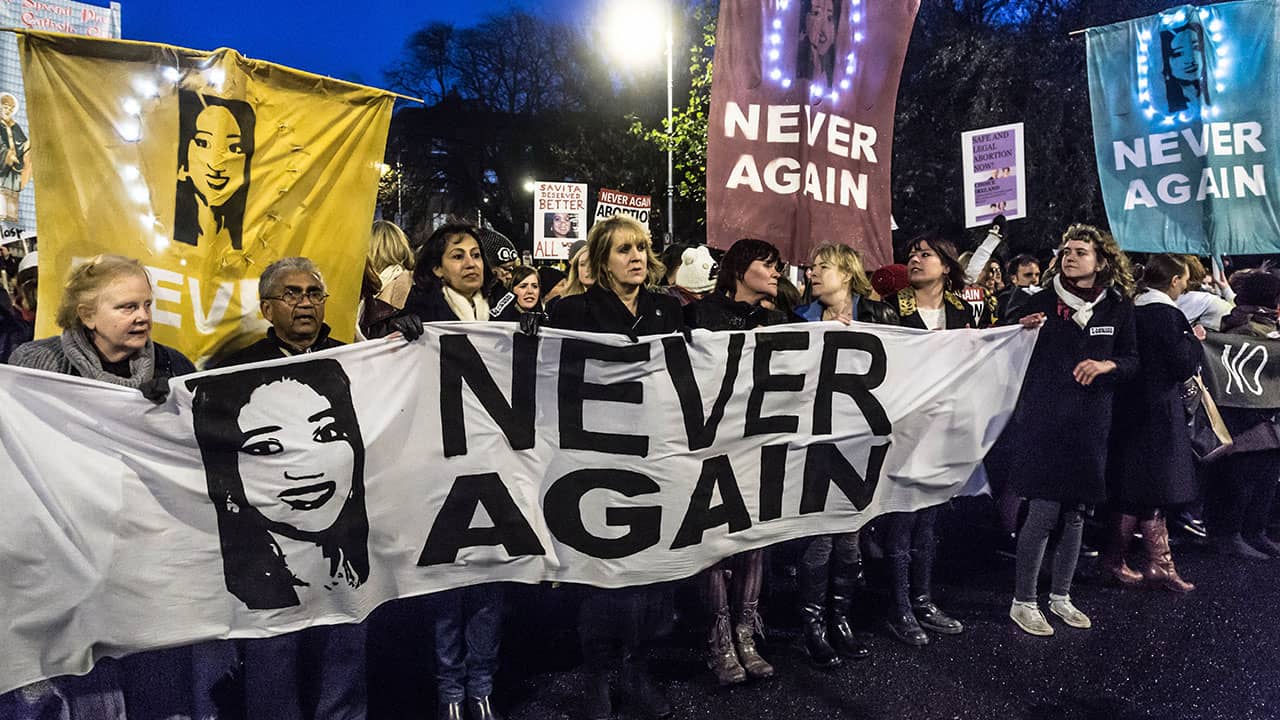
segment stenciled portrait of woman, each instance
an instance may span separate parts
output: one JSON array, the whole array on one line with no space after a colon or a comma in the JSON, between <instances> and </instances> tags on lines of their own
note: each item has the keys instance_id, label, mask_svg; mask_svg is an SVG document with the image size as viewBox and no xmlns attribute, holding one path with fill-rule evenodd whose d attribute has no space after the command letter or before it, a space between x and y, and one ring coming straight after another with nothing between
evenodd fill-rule
<instances>
[{"instance_id":1,"label":"stenciled portrait of woman","mask_svg":"<svg viewBox=\"0 0 1280 720\"><path fill-rule=\"evenodd\" d=\"M841 12L841 0L800 0L800 36L797 46L795 78L808 78L813 85L825 88L832 87L835 69L836 40Z\"/></svg>"},{"instance_id":2,"label":"stenciled portrait of woman","mask_svg":"<svg viewBox=\"0 0 1280 720\"><path fill-rule=\"evenodd\" d=\"M196 246L214 243L229 244L232 249L241 249L245 209L250 183L250 170L254 149L255 113L247 102L219 98L191 91L179 91L178 175L174 224L174 241Z\"/></svg>"},{"instance_id":3,"label":"stenciled portrait of woman","mask_svg":"<svg viewBox=\"0 0 1280 720\"><path fill-rule=\"evenodd\" d=\"M272 609L300 605L300 593L358 588L369 578L368 529L364 484L365 450L351 396L349 379L337 360L323 359L295 364L253 369L195 379L187 383L193 394L194 431L205 469L208 492L216 513L227 589L251 609Z\"/></svg>"},{"instance_id":4,"label":"stenciled portrait of woman","mask_svg":"<svg viewBox=\"0 0 1280 720\"><path fill-rule=\"evenodd\" d=\"M1175 114L1188 110L1198 111L1201 106L1211 105L1209 75L1205 50L1204 28L1198 23L1193 22L1180 26L1161 29L1159 33L1162 53L1162 68L1168 113Z\"/></svg>"},{"instance_id":5,"label":"stenciled portrait of woman","mask_svg":"<svg viewBox=\"0 0 1280 720\"><path fill-rule=\"evenodd\" d=\"M564 212L545 212L544 217L544 238L578 238L577 214Z\"/></svg>"}]
</instances>

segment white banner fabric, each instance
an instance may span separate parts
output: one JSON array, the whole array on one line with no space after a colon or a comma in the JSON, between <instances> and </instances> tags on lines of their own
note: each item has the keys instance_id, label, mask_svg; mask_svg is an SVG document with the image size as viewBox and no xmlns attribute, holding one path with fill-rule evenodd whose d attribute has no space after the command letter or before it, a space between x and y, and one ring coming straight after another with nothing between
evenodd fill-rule
<instances>
[{"instance_id":1,"label":"white banner fabric","mask_svg":"<svg viewBox=\"0 0 1280 720\"><path fill-rule=\"evenodd\" d=\"M175 379L168 402L154 406L135 391L77 378L0 365L0 487L10 520L0 525L0 692L54 675L86 672L97 658L217 638L268 636L316 625L358 621L387 600L489 581L562 581L612 587L681 579L738 552L805 536L852 531L879 514L943 503L963 488L1011 415L1038 332L1015 328L929 332L857 324L815 323L742 333L707 333L642 340L546 330L535 340L503 324L441 323L414 344L392 339Z\"/></svg>"}]
</instances>

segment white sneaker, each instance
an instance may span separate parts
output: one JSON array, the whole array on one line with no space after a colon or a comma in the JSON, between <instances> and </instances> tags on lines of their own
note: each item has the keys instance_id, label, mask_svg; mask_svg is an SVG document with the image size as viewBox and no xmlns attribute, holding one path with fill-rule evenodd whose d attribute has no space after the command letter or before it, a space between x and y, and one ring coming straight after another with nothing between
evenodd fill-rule
<instances>
[{"instance_id":1,"label":"white sneaker","mask_svg":"<svg viewBox=\"0 0 1280 720\"><path fill-rule=\"evenodd\" d=\"M1060 618L1069 626L1080 629L1089 629L1092 625L1090 618L1073 605L1069 596L1059 596L1050 594L1049 610Z\"/></svg>"},{"instance_id":2,"label":"white sneaker","mask_svg":"<svg viewBox=\"0 0 1280 720\"><path fill-rule=\"evenodd\" d=\"M1010 610L1010 617L1023 631L1036 636L1050 636L1054 635L1054 629L1047 621L1036 602L1022 602L1014 600Z\"/></svg>"}]
</instances>

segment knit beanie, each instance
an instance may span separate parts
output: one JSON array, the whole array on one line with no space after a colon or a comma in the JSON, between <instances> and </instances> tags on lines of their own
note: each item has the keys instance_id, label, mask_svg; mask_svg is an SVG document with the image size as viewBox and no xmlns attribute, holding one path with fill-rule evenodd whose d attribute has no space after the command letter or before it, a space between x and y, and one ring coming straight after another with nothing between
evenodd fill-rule
<instances>
[{"instance_id":1,"label":"knit beanie","mask_svg":"<svg viewBox=\"0 0 1280 720\"><path fill-rule=\"evenodd\" d=\"M891 296L906 288L909 284L908 268L903 264L893 264L884 266L875 271L870 279L873 288L882 298Z\"/></svg>"},{"instance_id":2,"label":"knit beanie","mask_svg":"<svg viewBox=\"0 0 1280 720\"><path fill-rule=\"evenodd\" d=\"M505 235L488 228L478 228L477 233L486 264L490 268L496 267L518 261L519 255L513 244Z\"/></svg>"},{"instance_id":3,"label":"knit beanie","mask_svg":"<svg viewBox=\"0 0 1280 720\"><path fill-rule=\"evenodd\" d=\"M681 258L681 264L676 271L675 280L676 285L694 293L703 293L712 290L715 286L716 276L718 268L707 246L695 246L685 251Z\"/></svg>"}]
</instances>

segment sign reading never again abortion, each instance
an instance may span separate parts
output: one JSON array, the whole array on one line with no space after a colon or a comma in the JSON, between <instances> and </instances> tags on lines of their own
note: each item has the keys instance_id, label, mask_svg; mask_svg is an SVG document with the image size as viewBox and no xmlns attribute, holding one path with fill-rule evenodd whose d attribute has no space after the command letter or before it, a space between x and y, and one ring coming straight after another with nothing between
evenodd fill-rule
<instances>
[{"instance_id":1,"label":"sign reading never again abortion","mask_svg":"<svg viewBox=\"0 0 1280 720\"><path fill-rule=\"evenodd\" d=\"M430 324L422 341L371 341L311 355L178 378L166 403L154 407L134 390L24 369L0 367L0 491L15 522L0 525L0 601L10 621L0 627L0 692L51 675L86 671L99 656L220 638L274 635L318 624L357 621L388 600L477 583L562 581L613 587L681 579L736 553L794 538L855 530L876 515L944 503L964 487L1012 412L1037 333L1016 328L938 333L855 324L815 323L770 330L663 337L633 343L622 337L551 331L532 338L501 324Z\"/></svg>"}]
</instances>

